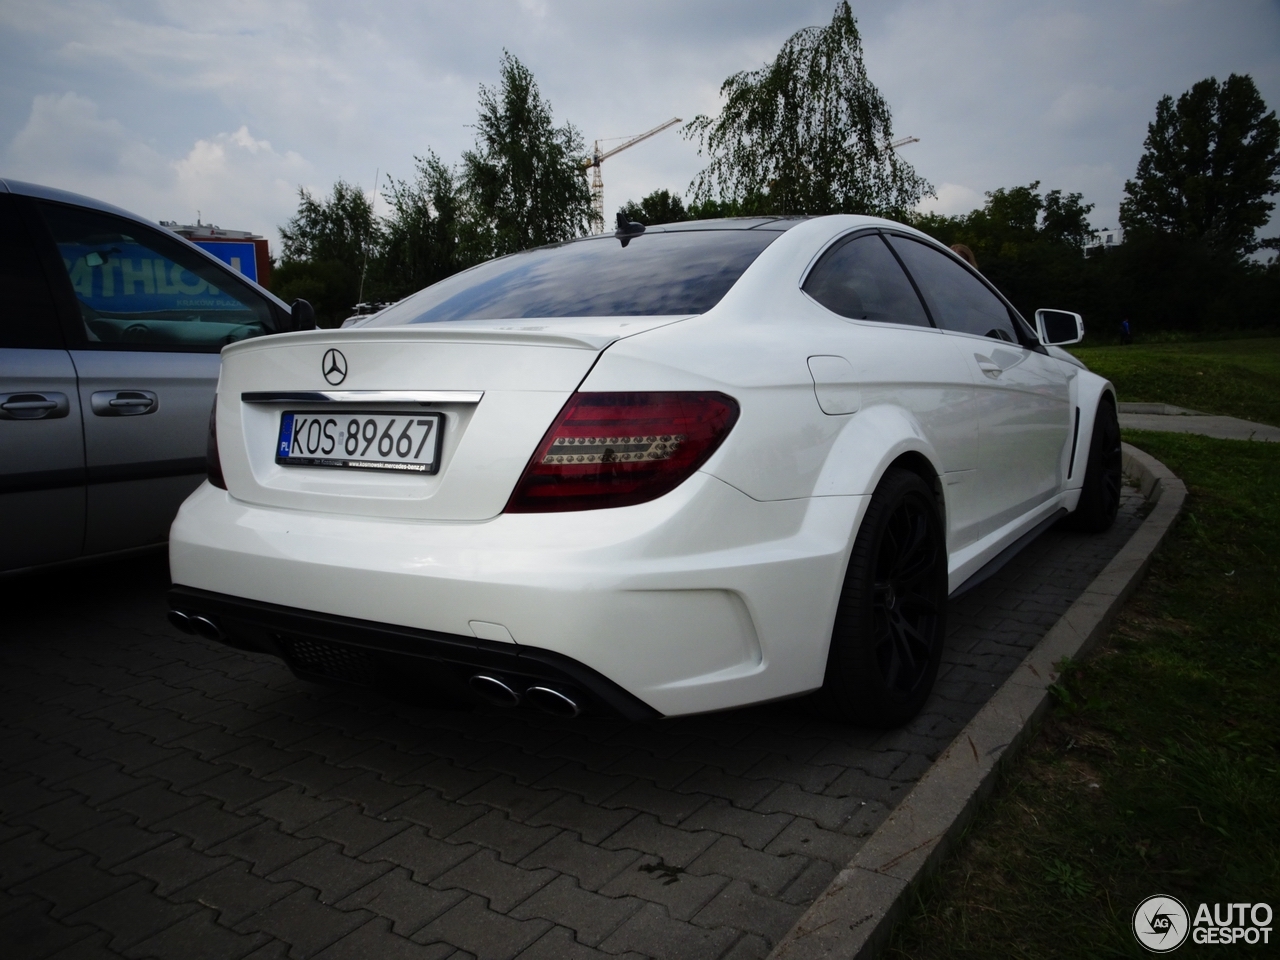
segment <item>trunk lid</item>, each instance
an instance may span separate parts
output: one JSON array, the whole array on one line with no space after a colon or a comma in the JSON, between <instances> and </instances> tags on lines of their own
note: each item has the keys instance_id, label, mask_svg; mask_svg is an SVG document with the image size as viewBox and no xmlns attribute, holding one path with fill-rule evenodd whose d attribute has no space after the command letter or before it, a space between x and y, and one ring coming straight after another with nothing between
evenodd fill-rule
<instances>
[{"instance_id":1,"label":"trunk lid","mask_svg":"<svg viewBox=\"0 0 1280 960\"><path fill-rule=\"evenodd\" d=\"M411 520L482 521L500 514L535 447L561 408L611 342L682 319L675 316L465 322L407 327L311 331L246 341L223 350L217 412L219 451L228 493L240 500L261 505L318 512ZM338 421L361 414L442 415L440 464L436 474L278 464L274 456L284 413L332 417Z\"/></svg>"}]
</instances>

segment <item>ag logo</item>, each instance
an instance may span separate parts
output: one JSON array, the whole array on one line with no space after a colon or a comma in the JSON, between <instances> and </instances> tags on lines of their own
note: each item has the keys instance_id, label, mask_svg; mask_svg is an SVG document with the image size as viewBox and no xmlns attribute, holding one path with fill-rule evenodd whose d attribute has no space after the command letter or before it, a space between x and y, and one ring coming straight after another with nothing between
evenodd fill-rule
<instances>
[{"instance_id":1,"label":"ag logo","mask_svg":"<svg viewBox=\"0 0 1280 960\"><path fill-rule=\"evenodd\" d=\"M348 367L347 361L342 352L331 347L325 353L322 359L322 374L328 383L335 386L340 384L346 379Z\"/></svg>"},{"instance_id":2,"label":"ag logo","mask_svg":"<svg viewBox=\"0 0 1280 960\"><path fill-rule=\"evenodd\" d=\"M1133 916L1132 924L1134 935L1141 946L1154 953L1168 953L1180 947L1188 936L1190 917L1184 905L1178 899L1165 895L1155 895L1147 898L1139 904Z\"/></svg>"}]
</instances>

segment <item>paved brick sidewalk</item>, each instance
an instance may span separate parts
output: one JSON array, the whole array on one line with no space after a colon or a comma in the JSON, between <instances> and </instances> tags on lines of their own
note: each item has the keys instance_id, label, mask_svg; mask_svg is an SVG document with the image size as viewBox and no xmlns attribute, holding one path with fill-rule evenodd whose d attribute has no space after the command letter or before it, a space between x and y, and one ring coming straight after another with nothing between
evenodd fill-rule
<instances>
[{"instance_id":1,"label":"paved brick sidewalk","mask_svg":"<svg viewBox=\"0 0 1280 960\"><path fill-rule=\"evenodd\" d=\"M1104 538L1049 532L997 577L954 604L948 651L935 694L922 716L902 730L885 733L827 724L793 703L646 725L513 714L430 711L298 682L280 663L175 633L164 620L167 573L162 557L0 582L0 929L5 957L319 958L580 958L607 956L744 960L763 957L1015 665L1137 526L1139 501L1130 496L1115 529Z\"/></svg>"}]
</instances>

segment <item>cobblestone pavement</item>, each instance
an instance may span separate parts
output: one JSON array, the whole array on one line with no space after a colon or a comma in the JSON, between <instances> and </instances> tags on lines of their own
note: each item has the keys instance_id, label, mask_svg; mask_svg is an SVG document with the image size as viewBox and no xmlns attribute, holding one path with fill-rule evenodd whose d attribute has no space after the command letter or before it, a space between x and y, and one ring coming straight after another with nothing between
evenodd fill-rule
<instances>
[{"instance_id":1,"label":"cobblestone pavement","mask_svg":"<svg viewBox=\"0 0 1280 960\"><path fill-rule=\"evenodd\" d=\"M164 620L167 572L161 556L0 581L4 618L0 632L0 943L5 957L322 958L582 958L608 956L747 960L765 955L1017 663L1137 526L1140 502L1130 494L1116 528L1101 538L1050 531L1001 574L953 605L948 651L935 694L923 714L905 729L885 733L833 725L793 703L644 725L519 714L448 712L414 708L299 682L278 662L175 633Z\"/></svg>"}]
</instances>

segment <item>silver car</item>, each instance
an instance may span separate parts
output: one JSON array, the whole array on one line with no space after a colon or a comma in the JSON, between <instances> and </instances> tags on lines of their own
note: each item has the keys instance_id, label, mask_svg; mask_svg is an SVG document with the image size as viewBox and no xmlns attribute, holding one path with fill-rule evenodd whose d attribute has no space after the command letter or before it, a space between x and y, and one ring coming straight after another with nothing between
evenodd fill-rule
<instances>
[{"instance_id":1,"label":"silver car","mask_svg":"<svg viewBox=\"0 0 1280 960\"><path fill-rule=\"evenodd\" d=\"M208 424L223 345L264 334L313 326L309 304L293 309L191 243L162 228L116 207L60 190L0 179L0 573L162 544L178 507L204 478Z\"/></svg>"}]
</instances>

